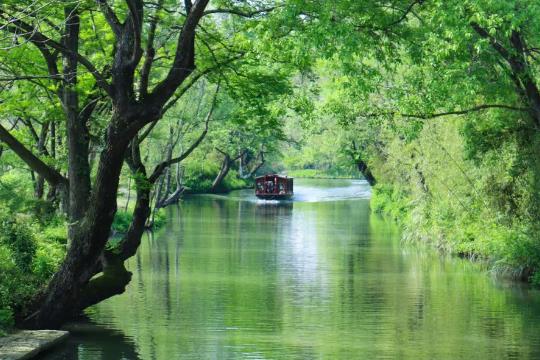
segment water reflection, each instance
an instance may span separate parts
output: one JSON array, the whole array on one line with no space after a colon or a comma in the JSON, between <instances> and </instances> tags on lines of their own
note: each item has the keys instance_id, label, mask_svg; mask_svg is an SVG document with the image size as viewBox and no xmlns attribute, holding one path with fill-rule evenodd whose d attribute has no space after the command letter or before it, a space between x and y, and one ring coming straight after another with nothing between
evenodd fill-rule
<instances>
[{"instance_id":1,"label":"water reflection","mask_svg":"<svg viewBox=\"0 0 540 360\"><path fill-rule=\"evenodd\" d=\"M437 254L401 246L396 228L370 212L368 200L353 197L370 190L361 182L325 182L296 183L297 198L291 203L268 203L255 200L251 191L237 192L228 197L202 196L192 197L170 211L168 225L158 233L145 239L136 257L130 260L129 267L135 276L126 293L96 306L89 315L100 326L122 333L115 347L107 336L94 333L77 336L59 356L47 359L113 359L347 359L351 358L388 359L540 359L540 297L537 291L495 282L475 265L458 259L444 259ZM313 194L319 194L321 201L314 201Z\"/></svg>"},{"instance_id":2,"label":"water reflection","mask_svg":"<svg viewBox=\"0 0 540 360\"><path fill-rule=\"evenodd\" d=\"M70 331L71 335L63 345L53 351L39 357L43 360L69 360L73 359L88 360L124 360L137 360L142 359L136 350L135 343L123 333L118 330L105 327L94 323L85 319L81 319L78 323L67 325L67 329Z\"/></svg>"}]
</instances>

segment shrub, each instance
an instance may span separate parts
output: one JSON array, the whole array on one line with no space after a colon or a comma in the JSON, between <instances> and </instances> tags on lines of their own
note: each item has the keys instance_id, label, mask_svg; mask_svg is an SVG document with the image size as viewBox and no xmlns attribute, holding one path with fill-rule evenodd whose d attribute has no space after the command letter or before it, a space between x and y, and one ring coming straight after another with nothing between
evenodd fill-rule
<instances>
[{"instance_id":1,"label":"shrub","mask_svg":"<svg viewBox=\"0 0 540 360\"><path fill-rule=\"evenodd\" d=\"M29 301L49 279L57 269L65 253L66 228L60 224L44 228L39 224L33 222L31 217L22 215L14 217L10 215L10 211L0 208L0 333L6 333L14 324L13 316L14 312L23 309Z\"/></svg>"},{"instance_id":2,"label":"shrub","mask_svg":"<svg viewBox=\"0 0 540 360\"><path fill-rule=\"evenodd\" d=\"M8 247L12 252L13 258L16 264L21 270L26 271L30 270L33 258L36 252L37 247L35 238L27 219L20 218L10 219L5 216L0 221L0 226L3 230L0 234L0 243Z\"/></svg>"},{"instance_id":3,"label":"shrub","mask_svg":"<svg viewBox=\"0 0 540 360\"><path fill-rule=\"evenodd\" d=\"M13 316L11 308L10 309L12 294L11 296L12 291L11 287L12 283L12 278L14 275L15 265L12 258L10 250L7 247L0 245L0 335L3 335L9 328L13 326Z\"/></svg>"},{"instance_id":4,"label":"shrub","mask_svg":"<svg viewBox=\"0 0 540 360\"><path fill-rule=\"evenodd\" d=\"M39 241L32 268L33 273L40 282L43 282L51 278L60 265L61 262L65 255L65 247L61 244L55 242Z\"/></svg>"},{"instance_id":5,"label":"shrub","mask_svg":"<svg viewBox=\"0 0 540 360\"><path fill-rule=\"evenodd\" d=\"M390 216L394 221L403 222L408 215L411 207L408 198L404 192L397 190L393 186L379 184L372 188L372 196L370 204L372 211Z\"/></svg>"},{"instance_id":6,"label":"shrub","mask_svg":"<svg viewBox=\"0 0 540 360\"><path fill-rule=\"evenodd\" d=\"M48 242L60 244L67 244L67 225L61 221L59 224L51 225L44 228L41 232L43 240Z\"/></svg>"},{"instance_id":7,"label":"shrub","mask_svg":"<svg viewBox=\"0 0 540 360\"><path fill-rule=\"evenodd\" d=\"M159 209L155 215L154 218L153 229L156 230L164 226L167 220L167 216L165 210L166 209Z\"/></svg>"}]
</instances>

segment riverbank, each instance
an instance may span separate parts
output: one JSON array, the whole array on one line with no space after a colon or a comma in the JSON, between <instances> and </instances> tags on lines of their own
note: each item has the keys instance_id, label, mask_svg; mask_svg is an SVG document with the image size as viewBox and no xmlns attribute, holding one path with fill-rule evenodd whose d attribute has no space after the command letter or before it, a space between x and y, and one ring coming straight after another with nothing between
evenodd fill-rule
<instances>
[{"instance_id":1,"label":"riverbank","mask_svg":"<svg viewBox=\"0 0 540 360\"><path fill-rule=\"evenodd\" d=\"M414 201L407 193L396 188L386 185L376 185L372 192L371 207L372 211L387 217L398 223L402 230L402 240L411 243L423 243L434 247L445 254L449 254L474 261L481 261L487 264L491 273L499 277L509 278L513 280L526 282L536 286L540 286L540 257L536 257L534 240L515 224L511 226L495 222L491 219L478 219L464 215L460 218L443 217L444 205L434 204L427 198Z\"/></svg>"},{"instance_id":2,"label":"riverbank","mask_svg":"<svg viewBox=\"0 0 540 360\"><path fill-rule=\"evenodd\" d=\"M49 330L25 330L16 332L0 338L0 360L23 360L32 359L62 342L69 336L69 332L65 331Z\"/></svg>"}]
</instances>

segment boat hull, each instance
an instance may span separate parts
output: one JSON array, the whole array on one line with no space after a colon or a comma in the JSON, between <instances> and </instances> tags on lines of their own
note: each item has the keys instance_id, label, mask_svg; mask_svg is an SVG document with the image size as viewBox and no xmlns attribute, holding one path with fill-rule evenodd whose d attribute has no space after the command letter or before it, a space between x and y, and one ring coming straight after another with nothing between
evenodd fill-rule
<instances>
[{"instance_id":1,"label":"boat hull","mask_svg":"<svg viewBox=\"0 0 540 360\"><path fill-rule=\"evenodd\" d=\"M289 199L293 197L293 194L256 194L257 198L265 200L284 200Z\"/></svg>"}]
</instances>

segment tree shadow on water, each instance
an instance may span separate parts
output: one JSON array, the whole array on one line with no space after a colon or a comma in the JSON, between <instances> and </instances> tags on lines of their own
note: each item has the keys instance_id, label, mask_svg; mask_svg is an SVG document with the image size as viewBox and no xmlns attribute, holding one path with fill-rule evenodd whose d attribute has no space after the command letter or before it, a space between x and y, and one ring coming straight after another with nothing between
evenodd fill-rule
<instances>
[{"instance_id":1,"label":"tree shadow on water","mask_svg":"<svg viewBox=\"0 0 540 360\"><path fill-rule=\"evenodd\" d=\"M78 322L69 324L64 328L70 332L70 337L63 343L51 349L42 355L39 359L46 360L136 360L141 359L136 349L134 341L128 337L122 332L116 329L110 329L102 325L95 324L87 318L82 318Z\"/></svg>"}]
</instances>

